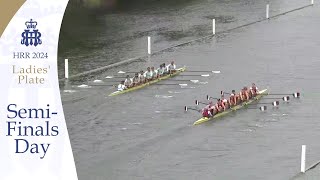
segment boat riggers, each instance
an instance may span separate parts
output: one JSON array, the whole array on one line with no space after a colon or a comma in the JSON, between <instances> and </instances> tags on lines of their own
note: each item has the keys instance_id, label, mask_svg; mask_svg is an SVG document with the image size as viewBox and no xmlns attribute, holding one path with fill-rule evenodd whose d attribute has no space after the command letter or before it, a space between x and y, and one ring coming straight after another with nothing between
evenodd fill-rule
<instances>
[{"instance_id":1,"label":"boat riggers","mask_svg":"<svg viewBox=\"0 0 320 180\"><path fill-rule=\"evenodd\" d=\"M195 100L195 104L197 105L201 104L208 105L208 103L199 102L198 100Z\"/></svg>"},{"instance_id":2,"label":"boat riggers","mask_svg":"<svg viewBox=\"0 0 320 180\"><path fill-rule=\"evenodd\" d=\"M274 107L276 107L280 104L279 101L275 101L271 103ZM256 103L259 104L271 104L269 103Z\"/></svg>"},{"instance_id":3,"label":"boat riggers","mask_svg":"<svg viewBox=\"0 0 320 180\"><path fill-rule=\"evenodd\" d=\"M192 110L200 112L200 110L192 108L190 108L186 106L185 107L185 108L186 113L189 109Z\"/></svg>"},{"instance_id":4,"label":"boat riggers","mask_svg":"<svg viewBox=\"0 0 320 180\"><path fill-rule=\"evenodd\" d=\"M207 95L206 99L208 100L213 99L219 99L217 98L212 97L208 95Z\"/></svg>"},{"instance_id":5,"label":"boat riggers","mask_svg":"<svg viewBox=\"0 0 320 180\"><path fill-rule=\"evenodd\" d=\"M299 98L301 94L299 93L301 92L295 92L297 93L287 94L267 94L270 95L291 95L295 98Z\"/></svg>"}]
</instances>

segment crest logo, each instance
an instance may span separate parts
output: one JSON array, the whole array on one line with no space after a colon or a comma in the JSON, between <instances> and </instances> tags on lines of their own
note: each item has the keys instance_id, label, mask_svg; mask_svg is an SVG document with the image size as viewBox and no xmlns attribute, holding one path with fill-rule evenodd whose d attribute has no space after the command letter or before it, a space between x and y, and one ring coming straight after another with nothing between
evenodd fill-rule
<instances>
[{"instance_id":1,"label":"crest logo","mask_svg":"<svg viewBox=\"0 0 320 180\"><path fill-rule=\"evenodd\" d=\"M40 38L41 37L41 33L40 33L37 28L36 30L37 22L30 19L30 21L26 21L25 24L27 28L27 29L23 30L25 31L21 34L22 37L21 44L27 46L32 45L36 46L42 44L42 42Z\"/></svg>"}]
</instances>

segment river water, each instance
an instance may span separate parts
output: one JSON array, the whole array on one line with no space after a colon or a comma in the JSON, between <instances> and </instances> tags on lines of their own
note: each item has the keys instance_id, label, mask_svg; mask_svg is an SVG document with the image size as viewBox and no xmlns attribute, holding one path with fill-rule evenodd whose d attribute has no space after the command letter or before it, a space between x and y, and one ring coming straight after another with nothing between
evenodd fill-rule
<instances>
[{"instance_id":1,"label":"river water","mask_svg":"<svg viewBox=\"0 0 320 180\"><path fill-rule=\"evenodd\" d=\"M319 6L315 5L273 19L221 34L215 37L171 50L141 61L109 70L89 79L60 85L63 105L76 163L79 179L138 179L231 179L289 179L300 171L300 153L302 144L307 144L307 167L319 159L320 144L317 142L320 136L319 113L319 97L320 51L316 51L320 44L318 33L320 23L317 19L320 15ZM146 36L151 35L153 39L153 49L158 50L177 43L211 34L211 18L217 18L217 31L221 31L260 19L264 18L266 1L221 1L205 0L195 1L191 0L168 6L156 2L106 14L99 16L92 31L89 27L83 27L78 31L87 31L76 40L67 39L60 42L59 53L60 65L59 74L63 78L63 58L70 58L71 75L137 56L146 55ZM197 126L191 124L201 116L196 112L183 112L184 105L193 105L195 99L205 101L205 95L218 96L221 90L237 89L255 82L260 89L268 88L273 93L292 93L298 91L302 93L301 99L293 99L288 103L280 103L280 108L272 108L262 113L255 109L244 109L218 120ZM187 87L155 85L130 93L113 97L107 95L115 90L110 87L96 86L89 88L79 88L74 84L86 84L98 79L108 82L105 77L120 70L133 71L173 60L180 66L186 65L190 70L220 70L222 74L215 74L209 77L191 77L207 83L199 84L188 83ZM306 5L310 1L269 1L272 15ZM191 79L187 76L179 76L173 79ZM269 98L259 102L272 102ZM166 81L165 83L174 83L177 81Z\"/></svg>"}]
</instances>

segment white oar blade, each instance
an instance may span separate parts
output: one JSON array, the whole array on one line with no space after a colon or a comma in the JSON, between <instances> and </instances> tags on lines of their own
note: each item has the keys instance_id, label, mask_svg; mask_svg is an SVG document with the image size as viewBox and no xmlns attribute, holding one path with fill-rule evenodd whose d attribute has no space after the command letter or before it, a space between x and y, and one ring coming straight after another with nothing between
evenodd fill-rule
<instances>
[{"instance_id":1,"label":"white oar blade","mask_svg":"<svg viewBox=\"0 0 320 180\"><path fill-rule=\"evenodd\" d=\"M181 86L188 86L188 84L178 84Z\"/></svg>"},{"instance_id":2,"label":"white oar blade","mask_svg":"<svg viewBox=\"0 0 320 180\"><path fill-rule=\"evenodd\" d=\"M216 73L217 74L221 73L221 71L212 71L212 73Z\"/></svg>"},{"instance_id":3,"label":"white oar blade","mask_svg":"<svg viewBox=\"0 0 320 180\"><path fill-rule=\"evenodd\" d=\"M186 105L185 107L185 111L187 112L188 111L188 107Z\"/></svg>"},{"instance_id":4,"label":"white oar blade","mask_svg":"<svg viewBox=\"0 0 320 180\"><path fill-rule=\"evenodd\" d=\"M208 100L210 100L210 96L208 94L206 98Z\"/></svg>"},{"instance_id":5,"label":"white oar blade","mask_svg":"<svg viewBox=\"0 0 320 180\"><path fill-rule=\"evenodd\" d=\"M127 73L123 71L120 71L117 73L122 74Z\"/></svg>"},{"instance_id":6,"label":"white oar blade","mask_svg":"<svg viewBox=\"0 0 320 180\"><path fill-rule=\"evenodd\" d=\"M204 74L200 76L204 77L209 77L211 75L207 74Z\"/></svg>"},{"instance_id":7,"label":"white oar blade","mask_svg":"<svg viewBox=\"0 0 320 180\"><path fill-rule=\"evenodd\" d=\"M195 100L195 104L198 105L199 105L199 101L197 100Z\"/></svg>"},{"instance_id":8,"label":"white oar blade","mask_svg":"<svg viewBox=\"0 0 320 180\"><path fill-rule=\"evenodd\" d=\"M104 78L108 79L112 79L114 77L112 76L108 76Z\"/></svg>"}]
</instances>

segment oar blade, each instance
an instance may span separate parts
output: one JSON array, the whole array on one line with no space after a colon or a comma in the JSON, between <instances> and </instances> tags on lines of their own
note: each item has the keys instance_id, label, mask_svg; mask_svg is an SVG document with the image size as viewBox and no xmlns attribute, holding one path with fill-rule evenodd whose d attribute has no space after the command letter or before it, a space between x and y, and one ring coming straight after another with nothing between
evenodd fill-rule
<instances>
[{"instance_id":1,"label":"oar blade","mask_svg":"<svg viewBox=\"0 0 320 180\"><path fill-rule=\"evenodd\" d=\"M290 97L288 96L286 96L282 98L283 101L288 102L290 99Z\"/></svg>"},{"instance_id":2,"label":"oar blade","mask_svg":"<svg viewBox=\"0 0 320 180\"><path fill-rule=\"evenodd\" d=\"M195 100L195 104L198 105L199 105L199 101L197 100Z\"/></svg>"},{"instance_id":3,"label":"oar blade","mask_svg":"<svg viewBox=\"0 0 320 180\"><path fill-rule=\"evenodd\" d=\"M275 107L279 106L280 102L279 104L279 101L276 101L272 102L272 105Z\"/></svg>"},{"instance_id":4,"label":"oar blade","mask_svg":"<svg viewBox=\"0 0 320 180\"><path fill-rule=\"evenodd\" d=\"M104 78L108 79L112 79L114 77L112 76L107 76Z\"/></svg>"},{"instance_id":5,"label":"oar blade","mask_svg":"<svg viewBox=\"0 0 320 180\"><path fill-rule=\"evenodd\" d=\"M266 111L267 110L267 106L262 106L258 108L260 109L258 110L262 111Z\"/></svg>"},{"instance_id":6,"label":"oar blade","mask_svg":"<svg viewBox=\"0 0 320 180\"><path fill-rule=\"evenodd\" d=\"M184 109L186 113L188 111L188 107L186 105Z\"/></svg>"},{"instance_id":7,"label":"oar blade","mask_svg":"<svg viewBox=\"0 0 320 180\"><path fill-rule=\"evenodd\" d=\"M218 74L222 72L220 71L212 71L212 73Z\"/></svg>"},{"instance_id":8,"label":"oar blade","mask_svg":"<svg viewBox=\"0 0 320 180\"><path fill-rule=\"evenodd\" d=\"M121 71L117 72L120 74L125 74L127 72Z\"/></svg>"},{"instance_id":9,"label":"oar blade","mask_svg":"<svg viewBox=\"0 0 320 180\"><path fill-rule=\"evenodd\" d=\"M300 97L300 93L298 92L294 93L293 94L294 99L295 98L299 98Z\"/></svg>"}]
</instances>

